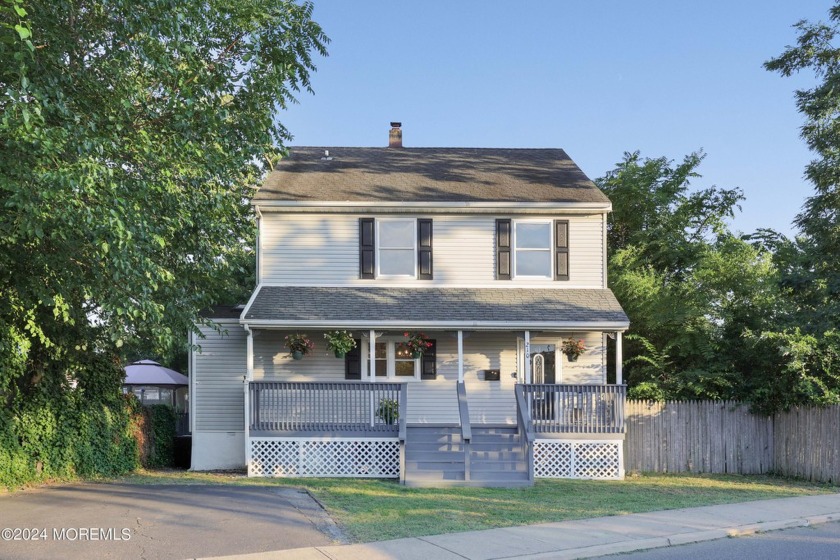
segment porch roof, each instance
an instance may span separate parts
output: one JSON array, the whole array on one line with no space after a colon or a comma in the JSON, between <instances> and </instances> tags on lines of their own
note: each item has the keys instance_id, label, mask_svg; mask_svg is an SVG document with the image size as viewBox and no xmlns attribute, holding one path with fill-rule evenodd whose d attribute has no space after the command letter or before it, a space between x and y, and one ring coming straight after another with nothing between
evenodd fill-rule
<instances>
[{"instance_id":1,"label":"porch roof","mask_svg":"<svg viewBox=\"0 0 840 560\"><path fill-rule=\"evenodd\" d=\"M515 329L555 329L626 330L630 322L610 289L483 288L424 288L260 286L242 315L241 322L249 325L275 327L374 328L380 327L508 330Z\"/></svg>"}]
</instances>

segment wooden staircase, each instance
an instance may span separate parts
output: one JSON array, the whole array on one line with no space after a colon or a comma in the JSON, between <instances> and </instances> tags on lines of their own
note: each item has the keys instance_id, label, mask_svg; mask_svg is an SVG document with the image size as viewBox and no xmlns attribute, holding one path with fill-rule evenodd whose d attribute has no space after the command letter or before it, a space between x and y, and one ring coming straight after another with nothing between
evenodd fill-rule
<instances>
[{"instance_id":1,"label":"wooden staircase","mask_svg":"<svg viewBox=\"0 0 840 560\"><path fill-rule=\"evenodd\" d=\"M429 487L458 486L501 487L531 486L533 482L530 478L527 452L521 441L516 426L491 426L473 425L471 441L464 441L460 426L437 426L407 427L405 447L405 482L406 486Z\"/></svg>"}]
</instances>

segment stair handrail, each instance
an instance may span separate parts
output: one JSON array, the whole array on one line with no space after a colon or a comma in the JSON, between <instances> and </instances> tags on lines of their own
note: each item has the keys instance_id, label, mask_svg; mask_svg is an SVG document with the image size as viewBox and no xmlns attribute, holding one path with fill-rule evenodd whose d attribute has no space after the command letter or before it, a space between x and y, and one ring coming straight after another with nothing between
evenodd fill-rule
<instances>
[{"instance_id":1,"label":"stair handrail","mask_svg":"<svg viewBox=\"0 0 840 560\"><path fill-rule=\"evenodd\" d=\"M459 381L457 384L457 389L459 409L460 421L462 434L462 438L465 443L469 443L471 439L471 428L466 390L464 381Z\"/></svg>"},{"instance_id":2,"label":"stair handrail","mask_svg":"<svg viewBox=\"0 0 840 560\"><path fill-rule=\"evenodd\" d=\"M526 442L530 445L535 439L535 434L532 427L532 422L524 394L524 389L522 385L518 384L515 387L515 393L517 405L517 420L519 431L525 438Z\"/></svg>"},{"instance_id":3,"label":"stair handrail","mask_svg":"<svg viewBox=\"0 0 840 560\"><path fill-rule=\"evenodd\" d=\"M457 386L457 391L461 429L464 457L464 471L465 481L471 480L471 455L470 450L471 432L471 428L465 382L463 381L458 381Z\"/></svg>"},{"instance_id":4,"label":"stair handrail","mask_svg":"<svg viewBox=\"0 0 840 560\"><path fill-rule=\"evenodd\" d=\"M535 436L532 425L532 421L525 397L524 392L524 388L520 383L515 386L515 394L517 406L517 421L519 433L522 438L527 457L529 481L533 482L534 478L534 457L533 453Z\"/></svg>"}]
</instances>

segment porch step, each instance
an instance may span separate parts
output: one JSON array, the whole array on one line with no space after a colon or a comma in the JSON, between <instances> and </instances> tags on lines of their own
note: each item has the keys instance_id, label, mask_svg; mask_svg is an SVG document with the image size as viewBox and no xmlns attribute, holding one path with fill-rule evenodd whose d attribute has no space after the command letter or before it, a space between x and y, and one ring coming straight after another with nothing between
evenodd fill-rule
<instances>
[{"instance_id":1,"label":"porch step","mask_svg":"<svg viewBox=\"0 0 840 560\"><path fill-rule=\"evenodd\" d=\"M481 451L477 452L471 448L470 453L471 463L480 462L514 461L524 462L526 458L524 453L521 449L515 450Z\"/></svg>"},{"instance_id":2,"label":"porch step","mask_svg":"<svg viewBox=\"0 0 840 560\"><path fill-rule=\"evenodd\" d=\"M410 442L406 449L405 457L407 461L443 462L457 462L464 463L464 454L463 450L459 451L430 451L418 450L412 449Z\"/></svg>"},{"instance_id":3,"label":"porch step","mask_svg":"<svg viewBox=\"0 0 840 560\"><path fill-rule=\"evenodd\" d=\"M406 438L405 465L404 481L407 486L455 486L508 487L531 486L527 458L516 428L504 426L473 426L469 450L470 470L466 473L466 442L462 440L460 427L409 427Z\"/></svg>"},{"instance_id":4,"label":"porch step","mask_svg":"<svg viewBox=\"0 0 840 560\"><path fill-rule=\"evenodd\" d=\"M408 432L411 436L412 441L416 443L462 443L462 439L460 427L442 427L438 428L426 427L409 427Z\"/></svg>"}]
</instances>

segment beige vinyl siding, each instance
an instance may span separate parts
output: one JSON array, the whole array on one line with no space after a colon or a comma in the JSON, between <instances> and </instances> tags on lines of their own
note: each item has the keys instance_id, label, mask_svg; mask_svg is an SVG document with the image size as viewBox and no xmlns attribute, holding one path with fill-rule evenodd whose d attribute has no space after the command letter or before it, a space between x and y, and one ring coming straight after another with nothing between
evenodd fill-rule
<instances>
[{"instance_id":1,"label":"beige vinyl siding","mask_svg":"<svg viewBox=\"0 0 840 560\"><path fill-rule=\"evenodd\" d=\"M570 262L570 280L566 282L555 282L555 284L562 284L569 288L606 288L604 265L605 258L604 249L604 223L602 215L593 215L589 216L574 216L569 218Z\"/></svg>"},{"instance_id":2,"label":"beige vinyl siding","mask_svg":"<svg viewBox=\"0 0 840 560\"><path fill-rule=\"evenodd\" d=\"M495 278L495 216L433 215L433 246L434 280L392 279L359 280L358 215L328 214L279 214L265 213L261 220L259 281L268 284L320 285L374 285L408 283L424 286L460 285L465 286L499 285ZM570 220L570 282L543 280L513 281L517 287L534 286L564 288L604 288L603 220L601 213L583 216L550 216Z\"/></svg>"},{"instance_id":3,"label":"beige vinyl siding","mask_svg":"<svg viewBox=\"0 0 840 560\"><path fill-rule=\"evenodd\" d=\"M604 345L603 334L591 332L589 333L573 333L562 338L566 339L570 336L575 339L583 339L587 349L581 354L576 362L570 362L566 356L561 353L562 363L562 372L560 382L564 384L606 384L606 349Z\"/></svg>"},{"instance_id":4,"label":"beige vinyl siding","mask_svg":"<svg viewBox=\"0 0 840 560\"><path fill-rule=\"evenodd\" d=\"M244 377L246 373L247 348L245 331L236 320L220 322L223 333L218 333L210 327L199 327L205 338L197 338L195 342L200 346L200 350L193 351L193 371L189 373L193 378L193 401L194 427L195 431L244 431Z\"/></svg>"},{"instance_id":5,"label":"beige vinyl siding","mask_svg":"<svg viewBox=\"0 0 840 560\"><path fill-rule=\"evenodd\" d=\"M291 333L287 331L265 330L255 329L253 340L254 362L254 371L253 380L258 381L294 381L298 382L315 381L327 382L344 380L345 371L344 360L335 358L334 353L327 351L322 331L298 331L308 335L315 345L314 351L300 360L295 360L289 356L288 350L284 344L284 336Z\"/></svg>"},{"instance_id":6,"label":"beige vinyl siding","mask_svg":"<svg viewBox=\"0 0 840 560\"><path fill-rule=\"evenodd\" d=\"M510 332L505 333L472 333L464 342L464 372L465 386L469 403L471 424L516 424L516 409L514 387L517 380L511 374L517 371L517 334ZM484 373L485 369L500 369L500 381L484 381ZM455 355L455 366L457 369L457 355Z\"/></svg>"}]
</instances>

